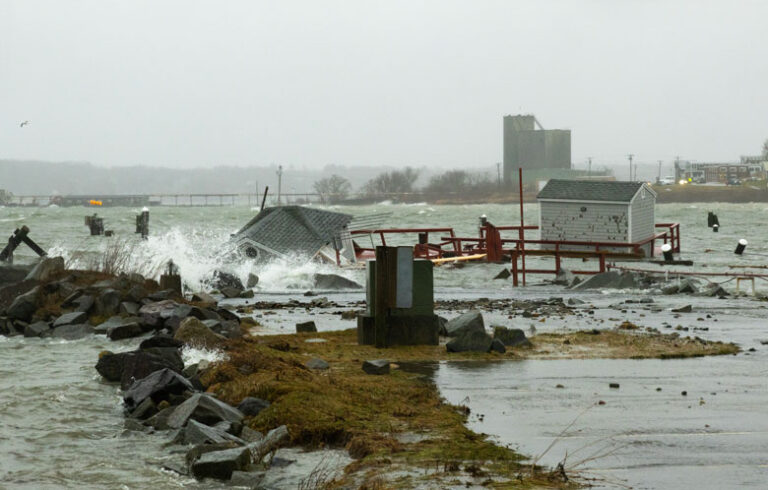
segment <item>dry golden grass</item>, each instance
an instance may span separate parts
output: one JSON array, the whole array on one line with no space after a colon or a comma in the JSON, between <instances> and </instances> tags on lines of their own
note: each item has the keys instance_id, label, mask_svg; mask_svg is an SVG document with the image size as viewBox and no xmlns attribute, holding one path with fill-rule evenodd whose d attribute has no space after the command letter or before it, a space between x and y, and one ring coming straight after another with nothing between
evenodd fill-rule
<instances>
[{"instance_id":1,"label":"dry golden grass","mask_svg":"<svg viewBox=\"0 0 768 490\"><path fill-rule=\"evenodd\" d=\"M466 428L467 409L446 404L432 382L422 376L395 368L388 376L370 376L361 371L361 362L366 359L385 358L393 362L455 360L503 360L602 357L610 358L679 357L731 353L739 349L729 344L687 340L668 335L613 331L599 333L548 334L534 337L532 348L512 350L503 355L487 353L448 354L444 346L404 346L385 349L357 345L355 329L345 331L253 337L231 342L227 346L229 360L214 366L203 378L204 385L227 403L238 404L246 395L269 399L271 406L247 422L253 429L266 431L283 424L287 426L293 444L311 447L346 447L357 460L346 468L345 474L335 485L371 486L384 488L416 486L423 479L444 483L459 478L481 478L489 486L518 488L546 486L561 488L572 484L548 480L545 472L532 477L522 464L523 457L511 450L497 445ZM314 357L325 359L332 366L326 371L311 371L303 363ZM398 439L399 434L420 434L413 442ZM307 343L308 338L323 338L325 342ZM395 481L389 477L394 474L400 475Z\"/></svg>"}]
</instances>

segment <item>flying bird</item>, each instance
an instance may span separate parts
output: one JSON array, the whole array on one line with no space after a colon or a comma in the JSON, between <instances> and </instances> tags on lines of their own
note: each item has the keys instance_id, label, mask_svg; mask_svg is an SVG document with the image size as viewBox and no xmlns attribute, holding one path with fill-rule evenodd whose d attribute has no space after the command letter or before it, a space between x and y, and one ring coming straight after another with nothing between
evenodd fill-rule
<instances>
[{"instance_id":1,"label":"flying bird","mask_svg":"<svg viewBox=\"0 0 768 490\"><path fill-rule=\"evenodd\" d=\"M30 121L26 120L20 123L20 127L24 127L24 126L29 124L29 122Z\"/></svg>"}]
</instances>

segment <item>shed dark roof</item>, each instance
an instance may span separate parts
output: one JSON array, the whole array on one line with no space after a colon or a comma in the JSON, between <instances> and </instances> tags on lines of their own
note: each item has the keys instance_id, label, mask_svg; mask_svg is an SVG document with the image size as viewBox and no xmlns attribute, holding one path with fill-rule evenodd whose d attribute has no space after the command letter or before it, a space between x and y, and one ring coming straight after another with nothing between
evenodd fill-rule
<instances>
[{"instance_id":1,"label":"shed dark roof","mask_svg":"<svg viewBox=\"0 0 768 490\"><path fill-rule=\"evenodd\" d=\"M233 240L237 243L247 239L268 249L283 255L313 256L323 247L341 235L342 231L352 219L352 215L326 211L300 206L284 206L269 208L262 211L233 236Z\"/></svg>"},{"instance_id":2,"label":"shed dark roof","mask_svg":"<svg viewBox=\"0 0 768 490\"><path fill-rule=\"evenodd\" d=\"M584 181L551 179L539 193L536 199L543 200L601 201L620 202L630 202L640 188L644 186L644 182L602 181Z\"/></svg>"}]
</instances>

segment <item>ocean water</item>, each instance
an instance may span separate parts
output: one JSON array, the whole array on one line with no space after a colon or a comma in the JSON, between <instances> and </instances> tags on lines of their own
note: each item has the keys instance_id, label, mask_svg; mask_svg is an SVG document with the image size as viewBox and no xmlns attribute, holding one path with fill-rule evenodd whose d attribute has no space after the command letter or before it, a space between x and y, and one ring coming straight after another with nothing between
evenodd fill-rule
<instances>
[{"instance_id":1,"label":"ocean water","mask_svg":"<svg viewBox=\"0 0 768 490\"><path fill-rule=\"evenodd\" d=\"M461 269L435 268L436 299L575 297L597 308L593 318L552 318L535 325L538 331L611 327L623 320L663 329L663 324L710 328L690 333L712 339L737 341L746 352L737 356L678 361L531 361L484 365L444 362L434 368L434 380L449 401L468 403L472 410L469 426L531 455L541 454L556 437L559 442L541 460L551 465L587 445L613 444L609 455L578 466L599 476L599 486L626 485L637 488L763 488L768 478L768 389L766 365L768 330L764 323L766 303L750 298L655 297L656 304L625 309L615 304L649 293L644 291L607 291L571 292L544 282L551 276L535 276L526 288L513 288L510 281L490 281L502 266L497 264L473 264ZM133 349L137 340L111 342L98 336L71 342L0 337L0 488L219 488L218 484L197 482L162 469L163 464L181 458L162 446L171 436L124 433L120 393L116 387L103 382L93 368L100 351ZM260 265L246 261L226 264L221 254L229 237L257 213L248 206L183 208L159 207L151 209L149 240L143 241L133 233L137 208L98 208L114 238L90 237L83 218L95 210L83 208L0 208L0 229L9 234L21 224L31 228L30 236L52 255L63 255L71 266L86 266L108 247L123 246L130 258L130 268L153 277L170 258L179 265L185 284L195 290L216 268L229 268L244 280L251 271L261 276L255 300L303 300L314 272L336 272L363 283L363 270L282 262ZM682 257L696 261L694 266L673 270L765 272L767 204L666 204L657 206L657 222L679 222L682 226ZM371 206L326 208L357 215L391 213L381 227L453 227L458 236L477 236L478 217L484 213L496 225L520 223L518 205L396 205L383 203ZM264 326L257 334L289 332L297 321L315 320L320 330L350 328L355 324L329 312L314 313L300 307L270 315L254 312ZM531 320L500 311L485 314L486 322L530 329ZM358 308L363 292L321 292L343 307ZM718 213L722 229L717 235L705 226L708 210ZM189 360L215 359L222 353L193 351L184 353ZM525 224L537 224L538 206L525 205ZM669 310L686 302L694 305L694 314L679 316ZM31 262L35 256L22 245L16 255L17 262ZM741 237L750 241L745 255L737 256L732 252ZM559 433L585 409L587 413L560 438ZM711 278L733 291L734 280ZM768 292L765 281L757 280L757 292ZM621 390L608 390L608 382L620 381ZM662 270L659 266L646 263L632 266ZM449 318L460 312L438 311ZM601 398L606 406L590 408ZM571 267L587 268L579 259ZM415 234L402 244L416 242ZM682 400L680 390L690 393Z\"/></svg>"},{"instance_id":2,"label":"ocean water","mask_svg":"<svg viewBox=\"0 0 768 490\"><path fill-rule=\"evenodd\" d=\"M50 207L42 208L0 208L0 228L9 234L18 226L25 225L31 229L30 236L52 255L63 255L70 266L86 266L108 247L121 247L130 258L127 267L155 278L171 258L180 268L183 280L189 288L196 289L216 269L223 268L235 273L245 280L251 271L260 277L259 292L285 292L311 288L313 272L336 272L363 283L363 270L348 269L339 271L336 267L280 261L257 265L250 261L226 262L227 240L258 212L249 206L226 206L221 207L157 207L151 209L149 240L143 241L135 233L135 216L141 209L121 208ZM676 268L672 270L709 272L722 271L743 271L743 266L758 266L750 272L760 273L768 255L768 230L764 225L768 217L768 203L743 204L709 203L705 204L662 204L657 206L656 222L680 222L682 235L682 258L694 260L694 268ZM484 214L496 225L520 224L519 206L494 204L472 205L434 205L426 203L396 205L385 203L367 206L334 206L322 208L359 216L388 213L380 227L452 227L457 236L474 237L478 235L478 217ZM490 288L486 280L500 270L499 265L474 265L463 269L435 268L435 285L438 290L480 290ZM114 231L115 237L90 237L83 217L94 212L104 218L105 228ZM525 224L538 224L538 204L525 204ZM721 226L720 233L713 233L706 225L709 210L718 213ZM16 262L34 261L35 255L22 244L17 250ZM552 259L527 257L527 266L553 267ZM418 240L415 234L388 239L388 244L413 244ZM743 257L733 254L737 241L743 238L750 242ZM597 264L582 264L580 260L565 261L563 266L579 269L597 268ZM358 242L364 246L372 245L369 237L359 237ZM511 284L493 284L492 289L512 289ZM533 276L531 282L540 282L552 276ZM758 280L756 287L765 289L765 282ZM713 278L719 282L728 278ZM527 232L535 237L537 232Z\"/></svg>"}]
</instances>

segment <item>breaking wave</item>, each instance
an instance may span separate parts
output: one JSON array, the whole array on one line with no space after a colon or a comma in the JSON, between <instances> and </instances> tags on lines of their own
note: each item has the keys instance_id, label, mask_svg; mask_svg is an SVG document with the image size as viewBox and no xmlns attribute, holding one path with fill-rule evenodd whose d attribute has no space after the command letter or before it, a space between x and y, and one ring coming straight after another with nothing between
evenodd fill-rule
<instances>
[{"instance_id":1,"label":"breaking wave","mask_svg":"<svg viewBox=\"0 0 768 490\"><path fill-rule=\"evenodd\" d=\"M187 290L203 290L215 271L220 270L233 274L246 285L250 274L256 274L260 279L255 289L262 292L279 292L314 289L314 275L318 273L340 275L359 283L364 279L363 271L342 269L330 264L320 264L298 259L292 260L280 259L265 263L257 263L252 260L228 253L229 233L194 230L189 231L173 228L163 235L149 236L147 240L118 238L106 238L98 241L83 239L76 244L56 243L49 251L49 256L60 256L64 258L68 268L77 269L93 268L96 262L111 253L125 254L122 271L137 272L149 278L158 279L171 259L177 266Z\"/></svg>"}]
</instances>

